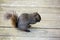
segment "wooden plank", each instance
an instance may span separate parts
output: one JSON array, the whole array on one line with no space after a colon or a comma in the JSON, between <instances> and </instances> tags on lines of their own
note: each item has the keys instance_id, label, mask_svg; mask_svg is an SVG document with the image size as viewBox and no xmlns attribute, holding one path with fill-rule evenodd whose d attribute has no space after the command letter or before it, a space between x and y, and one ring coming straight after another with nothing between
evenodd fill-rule
<instances>
[{"instance_id":1,"label":"wooden plank","mask_svg":"<svg viewBox=\"0 0 60 40\"><path fill-rule=\"evenodd\" d=\"M45 21L43 20L50 21L60 21L60 14L40 14L41 16L41 20L42 20ZM0 18L3 22L5 18L4 19L5 13L1 13L0 16L1 14ZM19 14L18 14L19 16L21 15Z\"/></svg>"},{"instance_id":2,"label":"wooden plank","mask_svg":"<svg viewBox=\"0 0 60 40\"><path fill-rule=\"evenodd\" d=\"M36 24L32 25L32 27L36 27L45 28L60 28L60 22L58 21L42 21Z\"/></svg>"},{"instance_id":3,"label":"wooden plank","mask_svg":"<svg viewBox=\"0 0 60 40\"><path fill-rule=\"evenodd\" d=\"M59 37L60 33L60 29L31 29L31 32L29 33L24 32L15 30L16 29L12 29L8 28L9 29L5 28L0 28L0 40L60 40L60 35Z\"/></svg>"},{"instance_id":4,"label":"wooden plank","mask_svg":"<svg viewBox=\"0 0 60 40\"><path fill-rule=\"evenodd\" d=\"M15 40L60 40L60 38L46 38L34 37L13 37L10 39Z\"/></svg>"},{"instance_id":5,"label":"wooden plank","mask_svg":"<svg viewBox=\"0 0 60 40\"><path fill-rule=\"evenodd\" d=\"M33 25L31 26L34 27L45 28L60 28L60 21L42 21ZM4 23L4 21L0 23L0 26L3 26L2 28L5 26L12 27L11 22L9 21L5 21ZM7 23L6 24L6 22L7 22ZM0 27L0 28L1 28L2 27Z\"/></svg>"},{"instance_id":6,"label":"wooden plank","mask_svg":"<svg viewBox=\"0 0 60 40\"><path fill-rule=\"evenodd\" d=\"M31 7L60 7L60 3L59 5L60 1L60 0L28 0L30 1L26 0L25 1L23 0L18 0L20 1L14 0L4 0L4 3L2 3L2 6L18 6Z\"/></svg>"},{"instance_id":7,"label":"wooden plank","mask_svg":"<svg viewBox=\"0 0 60 40\"><path fill-rule=\"evenodd\" d=\"M44 38L32 37L16 37L11 40L60 40L60 38Z\"/></svg>"},{"instance_id":8,"label":"wooden plank","mask_svg":"<svg viewBox=\"0 0 60 40\"><path fill-rule=\"evenodd\" d=\"M25 13L26 12L26 13L29 13L30 12L31 13L31 12L39 12L42 18L42 20L58 20L58 19L60 20L59 18L60 18L60 9L57 8L52 8L50 9L50 8L41 8L40 10L39 8L36 9L35 8L15 8L16 9L9 7L8 8L7 7L5 8L3 7L3 9L4 11L1 11L1 15L3 15L4 14L4 12L6 13L9 10L9 11L14 9L15 11L17 11L18 14ZM35 10L33 11L33 10ZM29 10L28 10L29 9ZM20 10L21 10L21 11ZM20 12L19 12L20 11Z\"/></svg>"},{"instance_id":9,"label":"wooden plank","mask_svg":"<svg viewBox=\"0 0 60 40\"><path fill-rule=\"evenodd\" d=\"M2 11L0 11L2 13L13 10L17 12L18 13L24 13L24 12L28 13L35 12L39 12L41 14L60 14L60 8L56 8L48 7L40 7L42 8L34 7L16 7L12 6L14 7L2 7L0 8L4 10Z\"/></svg>"},{"instance_id":10,"label":"wooden plank","mask_svg":"<svg viewBox=\"0 0 60 40\"><path fill-rule=\"evenodd\" d=\"M14 28L0 28L0 36L4 36L17 37L36 37L40 38L38 37L43 38L60 38L59 34L60 36L60 29L33 29L35 28L31 29L30 28L31 32L29 32L29 33L18 30L17 30Z\"/></svg>"},{"instance_id":11,"label":"wooden plank","mask_svg":"<svg viewBox=\"0 0 60 40\"><path fill-rule=\"evenodd\" d=\"M36 26L33 27L38 26L36 27L41 27L44 28L42 27L46 28L44 27L49 28L60 28L60 21L59 17L60 19L59 15L54 14L42 14L42 18L41 22L40 22L34 25ZM4 19L4 17L2 13L1 15L1 19L0 17L1 21L0 19L0 25L4 26L9 25L10 26L11 25L11 21L9 19L9 21ZM50 16L52 15L52 17ZM48 16L49 16L49 17L48 18Z\"/></svg>"},{"instance_id":12,"label":"wooden plank","mask_svg":"<svg viewBox=\"0 0 60 40\"><path fill-rule=\"evenodd\" d=\"M60 40L60 38L46 38L34 37L0 37L0 40Z\"/></svg>"},{"instance_id":13,"label":"wooden plank","mask_svg":"<svg viewBox=\"0 0 60 40\"><path fill-rule=\"evenodd\" d=\"M50 13L46 14L42 13L40 14L42 18L41 22L37 23L38 24L33 25L33 27L37 27L46 28L60 28L60 21L59 17L60 19L60 14L58 13L59 14L55 13L56 14L52 13ZM4 17L4 13L5 15L6 11L1 11L0 14L0 20L1 18L0 22L0 26L10 26L11 25L11 21L5 20ZM7 22L7 23L6 24L6 22Z\"/></svg>"},{"instance_id":14,"label":"wooden plank","mask_svg":"<svg viewBox=\"0 0 60 40\"><path fill-rule=\"evenodd\" d=\"M2 36L1 35L0 40L11 40L11 38L9 37Z\"/></svg>"}]
</instances>

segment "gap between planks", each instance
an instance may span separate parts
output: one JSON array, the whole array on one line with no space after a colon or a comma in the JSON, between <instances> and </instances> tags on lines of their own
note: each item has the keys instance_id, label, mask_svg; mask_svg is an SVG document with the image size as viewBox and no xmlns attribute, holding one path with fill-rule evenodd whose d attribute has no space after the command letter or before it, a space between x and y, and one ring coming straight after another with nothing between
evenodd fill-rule
<instances>
[{"instance_id":1,"label":"gap between planks","mask_svg":"<svg viewBox=\"0 0 60 40\"><path fill-rule=\"evenodd\" d=\"M31 27L31 29L60 29L60 28L45 28L35 27ZM0 26L0 28L13 28L15 27L7 26Z\"/></svg>"}]
</instances>

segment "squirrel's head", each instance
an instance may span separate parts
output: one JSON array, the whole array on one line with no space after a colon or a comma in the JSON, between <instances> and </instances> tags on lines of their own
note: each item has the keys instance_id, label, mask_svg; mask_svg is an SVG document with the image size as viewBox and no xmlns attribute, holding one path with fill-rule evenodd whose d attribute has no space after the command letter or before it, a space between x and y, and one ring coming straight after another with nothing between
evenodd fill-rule
<instances>
[{"instance_id":1,"label":"squirrel's head","mask_svg":"<svg viewBox=\"0 0 60 40\"><path fill-rule=\"evenodd\" d=\"M30 19L30 23L33 24L37 23L35 22L40 22L41 20L41 15L40 17L39 13L35 12L33 13L32 13L30 17L32 17Z\"/></svg>"},{"instance_id":2,"label":"squirrel's head","mask_svg":"<svg viewBox=\"0 0 60 40\"><path fill-rule=\"evenodd\" d=\"M41 17L38 12L34 12L33 14L34 18L36 21L36 22L40 22L41 21Z\"/></svg>"}]
</instances>

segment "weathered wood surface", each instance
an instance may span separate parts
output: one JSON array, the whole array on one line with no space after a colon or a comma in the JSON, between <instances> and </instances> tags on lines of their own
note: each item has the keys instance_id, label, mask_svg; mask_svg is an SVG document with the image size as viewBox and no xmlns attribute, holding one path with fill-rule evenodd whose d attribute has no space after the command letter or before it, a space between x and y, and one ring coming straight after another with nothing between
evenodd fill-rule
<instances>
[{"instance_id":1,"label":"weathered wood surface","mask_svg":"<svg viewBox=\"0 0 60 40\"><path fill-rule=\"evenodd\" d=\"M60 40L60 0L0 0L0 40ZM16 29L11 26L10 21L8 21L4 19L4 15L7 11L11 11L12 10L16 11L19 16L21 13L25 13L26 11L26 13L37 12L41 15L42 19L41 22L38 23L34 25L31 26L34 28L30 28L31 32L29 33L21 31Z\"/></svg>"},{"instance_id":2,"label":"weathered wood surface","mask_svg":"<svg viewBox=\"0 0 60 40\"><path fill-rule=\"evenodd\" d=\"M60 0L2 0L1 4L2 3L4 4L1 6L17 6L30 7L60 7Z\"/></svg>"},{"instance_id":3,"label":"weathered wood surface","mask_svg":"<svg viewBox=\"0 0 60 40\"><path fill-rule=\"evenodd\" d=\"M16 39L20 40L18 39L25 40L23 39L29 40L27 39L31 40L29 39L34 40L34 39L37 40L46 40L44 39L49 40L55 40L53 39L58 40L60 40L60 29L51 29L39 28L41 29L37 28L39 29L35 28L29 29L32 31L29 33L25 32L18 30L17 30L14 28L0 28L0 35L1 39L7 38L5 39L10 39L15 40L13 39L18 40Z\"/></svg>"}]
</instances>

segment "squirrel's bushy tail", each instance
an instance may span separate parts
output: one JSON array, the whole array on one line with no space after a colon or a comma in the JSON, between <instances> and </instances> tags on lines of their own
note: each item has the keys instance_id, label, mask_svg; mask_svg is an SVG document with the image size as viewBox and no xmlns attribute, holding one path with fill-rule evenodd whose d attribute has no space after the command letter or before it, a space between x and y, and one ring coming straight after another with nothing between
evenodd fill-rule
<instances>
[{"instance_id":1,"label":"squirrel's bushy tail","mask_svg":"<svg viewBox=\"0 0 60 40\"><path fill-rule=\"evenodd\" d=\"M10 19L11 20L11 24L16 28L18 27L17 23L18 25L18 17L14 11L11 15L11 13L6 13L5 16L6 19Z\"/></svg>"}]
</instances>

